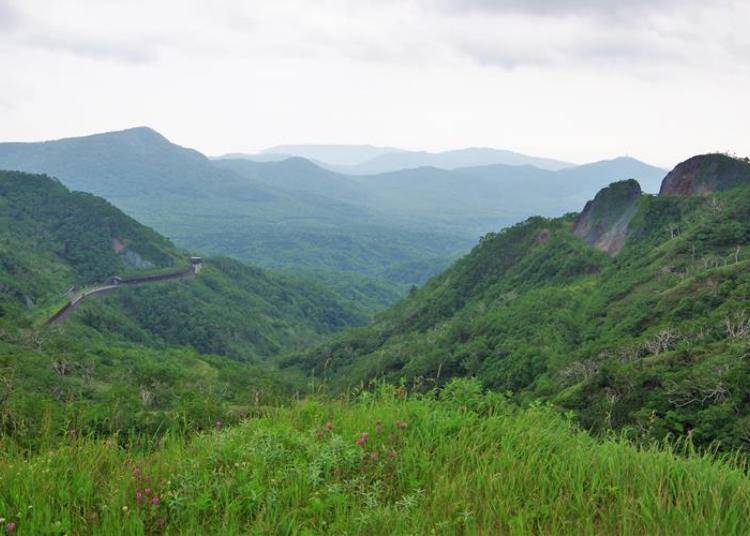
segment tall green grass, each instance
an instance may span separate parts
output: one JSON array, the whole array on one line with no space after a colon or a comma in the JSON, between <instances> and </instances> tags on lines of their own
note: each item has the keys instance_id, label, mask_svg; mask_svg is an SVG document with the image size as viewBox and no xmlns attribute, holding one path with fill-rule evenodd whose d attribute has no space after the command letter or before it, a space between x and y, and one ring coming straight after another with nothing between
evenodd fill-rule
<instances>
[{"instance_id":1,"label":"tall green grass","mask_svg":"<svg viewBox=\"0 0 750 536\"><path fill-rule=\"evenodd\" d=\"M575 428L571 422L543 405L518 410L494 394L480 394L476 384L464 380L451 383L438 400L407 396L397 388L383 388L376 394L361 394L355 402L307 400L291 407L268 410L267 415L187 439L167 435L148 447L121 448L116 441L71 437L45 453L28 455L13 448L8 438L3 439L0 463L0 517L17 525L17 534L569 534L750 534L750 482L742 465L732 458L652 446L638 449L618 437L600 441Z\"/></svg>"}]
</instances>

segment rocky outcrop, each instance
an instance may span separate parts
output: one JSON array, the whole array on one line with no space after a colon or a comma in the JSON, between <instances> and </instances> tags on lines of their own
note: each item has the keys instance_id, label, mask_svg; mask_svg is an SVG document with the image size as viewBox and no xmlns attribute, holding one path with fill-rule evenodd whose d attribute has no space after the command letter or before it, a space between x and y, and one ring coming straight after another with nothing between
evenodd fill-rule
<instances>
[{"instance_id":1,"label":"rocky outcrop","mask_svg":"<svg viewBox=\"0 0 750 536\"><path fill-rule=\"evenodd\" d=\"M706 154L693 157L677 165L665 178L662 183L659 196L676 195L684 196L703 195L724 190L741 185L750 185L750 163L747 159L741 160L721 154Z\"/></svg>"},{"instance_id":2,"label":"rocky outcrop","mask_svg":"<svg viewBox=\"0 0 750 536\"><path fill-rule=\"evenodd\" d=\"M642 194L641 187L635 179L630 179L613 183L599 192L594 199L588 202L574 223L572 232L587 243L612 255L617 254L622 248L628 235L628 225L637 210L638 201Z\"/></svg>"}]
</instances>

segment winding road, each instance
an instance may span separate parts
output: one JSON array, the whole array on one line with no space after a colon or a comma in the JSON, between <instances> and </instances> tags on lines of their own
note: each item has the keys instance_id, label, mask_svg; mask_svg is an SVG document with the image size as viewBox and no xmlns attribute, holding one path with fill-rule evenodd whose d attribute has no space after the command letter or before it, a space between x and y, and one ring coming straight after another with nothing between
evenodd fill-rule
<instances>
[{"instance_id":1,"label":"winding road","mask_svg":"<svg viewBox=\"0 0 750 536\"><path fill-rule=\"evenodd\" d=\"M158 274L122 279L118 277L111 278L115 283L98 286L84 291L77 294L63 307L48 319L47 325L62 324L87 297L98 295L105 295L125 286L135 286L151 283L194 278L200 271L202 267L202 260L197 262L193 261L190 267L182 270L164 274Z\"/></svg>"}]
</instances>

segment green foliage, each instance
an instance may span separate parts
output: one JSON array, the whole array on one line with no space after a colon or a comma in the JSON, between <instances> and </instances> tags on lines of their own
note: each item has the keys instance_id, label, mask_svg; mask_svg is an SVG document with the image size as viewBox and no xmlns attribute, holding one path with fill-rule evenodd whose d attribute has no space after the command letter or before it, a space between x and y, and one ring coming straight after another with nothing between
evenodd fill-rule
<instances>
[{"instance_id":1,"label":"green foliage","mask_svg":"<svg viewBox=\"0 0 750 536\"><path fill-rule=\"evenodd\" d=\"M608 534L743 534L750 531L750 487L744 469L732 459L696 454L688 444L678 449L653 445L639 450L619 438L596 441L551 409L538 405L519 411L493 395L482 394L475 383L450 384L441 401L405 397L403 390L383 389L350 404L342 401L308 401L282 409L266 408L239 425L189 438L171 435L144 445L132 441L120 449L115 442L92 440L77 433L43 454L29 455L4 442L0 468L0 517L17 526L20 534L64 533L187 534L573 534L603 533Z\"/></svg>"}]
</instances>

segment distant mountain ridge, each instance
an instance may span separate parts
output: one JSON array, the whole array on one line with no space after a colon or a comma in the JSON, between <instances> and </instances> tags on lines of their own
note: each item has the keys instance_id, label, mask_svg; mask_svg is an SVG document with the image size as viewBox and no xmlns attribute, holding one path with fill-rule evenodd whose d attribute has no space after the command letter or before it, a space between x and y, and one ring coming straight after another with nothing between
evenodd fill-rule
<instances>
[{"instance_id":1,"label":"distant mountain ridge","mask_svg":"<svg viewBox=\"0 0 750 536\"><path fill-rule=\"evenodd\" d=\"M574 164L553 159L525 155L511 151L489 148L467 148L434 153L405 151L384 154L362 163L354 166L343 167L339 166L337 170L346 173L359 175L366 174L375 174L405 169L428 166L450 170L465 167L499 164L517 166L530 165L541 169L556 170L574 166Z\"/></svg>"},{"instance_id":2,"label":"distant mountain ridge","mask_svg":"<svg viewBox=\"0 0 750 536\"><path fill-rule=\"evenodd\" d=\"M498 164L521 166L531 165L541 169L557 170L576 165L571 163L549 158L537 157L506 150L476 147L438 152L412 151L387 147L360 146L354 145L293 145L273 147L256 154L232 153L220 156L219 159L232 158L239 158L257 161L279 161L292 156L299 156L313 161L319 165L341 173L355 175L369 175L422 167L432 167L451 170L457 168Z\"/></svg>"},{"instance_id":3,"label":"distant mountain ridge","mask_svg":"<svg viewBox=\"0 0 750 536\"><path fill-rule=\"evenodd\" d=\"M324 144L305 144L301 145L280 145L263 150L259 155L283 155L298 156L333 166L348 166L360 164L369 160L383 156L387 154L404 152L404 150L393 147L378 147L370 145Z\"/></svg>"}]
</instances>

